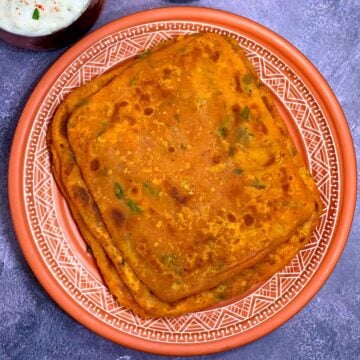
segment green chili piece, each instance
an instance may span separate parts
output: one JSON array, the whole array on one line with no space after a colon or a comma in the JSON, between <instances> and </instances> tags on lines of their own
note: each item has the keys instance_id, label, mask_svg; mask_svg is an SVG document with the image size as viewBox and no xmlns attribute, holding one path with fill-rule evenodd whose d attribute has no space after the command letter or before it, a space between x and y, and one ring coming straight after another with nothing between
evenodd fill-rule
<instances>
[{"instance_id":1,"label":"green chili piece","mask_svg":"<svg viewBox=\"0 0 360 360\"><path fill-rule=\"evenodd\" d=\"M114 192L117 198L122 199L124 199L124 191L123 189L119 183L115 183L114 188Z\"/></svg>"},{"instance_id":2,"label":"green chili piece","mask_svg":"<svg viewBox=\"0 0 360 360\"><path fill-rule=\"evenodd\" d=\"M131 199L127 199L127 201L126 203L129 208L133 213L138 214L142 213L143 210L141 208L136 202Z\"/></svg>"},{"instance_id":3,"label":"green chili piece","mask_svg":"<svg viewBox=\"0 0 360 360\"><path fill-rule=\"evenodd\" d=\"M158 197L160 191L154 188L150 183L146 182L144 182L143 185L146 191L147 191L150 196L154 197Z\"/></svg>"}]
</instances>

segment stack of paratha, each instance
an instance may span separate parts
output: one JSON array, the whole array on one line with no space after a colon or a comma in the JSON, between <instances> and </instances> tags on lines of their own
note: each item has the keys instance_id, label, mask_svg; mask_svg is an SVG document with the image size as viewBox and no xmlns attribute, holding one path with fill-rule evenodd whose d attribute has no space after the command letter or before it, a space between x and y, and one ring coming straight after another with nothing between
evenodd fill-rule
<instances>
[{"instance_id":1,"label":"stack of paratha","mask_svg":"<svg viewBox=\"0 0 360 360\"><path fill-rule=\"evenodd\" d=\"M124 63L76 90L66 98L57 111L48 133L54 176L72 212L74 218L85 240L92 249L104 281L120 303L145 317L173 316L206 308L216 303L243 293L254 285L268 278L284 266L308 240L321 214L321 203L314 182L299 156L281 118L277 114L271 94L262 83L237 43L229 38L209 33L202 33L171 40L131 61Z\"/></svg>"}]
</instances>

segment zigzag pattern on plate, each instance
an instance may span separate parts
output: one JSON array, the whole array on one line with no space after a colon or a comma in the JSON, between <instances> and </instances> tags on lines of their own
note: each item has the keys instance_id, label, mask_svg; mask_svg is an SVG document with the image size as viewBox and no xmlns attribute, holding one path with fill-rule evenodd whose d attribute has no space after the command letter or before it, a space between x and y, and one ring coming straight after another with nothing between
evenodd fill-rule
<instances>
[{"instance_id":1,"label":"zigzag pattern on plate","mask_svg":"<svg viewBox=\"0 0 360 360\"><path fill-rule=\"evenodd\" d=\"M72 298L86 310L119 331L139 337L159 342L192 344L219 340L244 332L264 322L286 306L290 301L296 297L315 273L328 248L338 211L339 189L338 162L333 138L326 119L314 97L299 77L279 58L261 45L239 34L209 24L169 21L144 25L115 33L103 39L88 49L66 69L49 91L42 104L34 121L26 152L25 176L23 185L28 219L39 253L56 280ZM305 143L310 167L321 193L325 209L319 225L310 241L287 266L252 293L245 297L226 306L173 318L165 318L146 320L140 318L118 304L105 287L84 265L73 250L62 230L54 200L55 185L50 170L49 156L46 144L46 130L56 108L68 93L121 61L174 36L200 31L210 31L223 33L235 38L244 49L262 79L280 99L291 114Z\"/></svg>"}]
</instances>

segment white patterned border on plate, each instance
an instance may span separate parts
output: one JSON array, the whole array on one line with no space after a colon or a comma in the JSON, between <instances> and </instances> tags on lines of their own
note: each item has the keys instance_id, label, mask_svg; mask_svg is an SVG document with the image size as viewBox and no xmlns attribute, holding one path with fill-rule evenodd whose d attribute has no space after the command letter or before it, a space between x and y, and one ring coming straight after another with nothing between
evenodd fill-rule
<instances>
[{"instance_id":1,"label":"white patterned border on plate","mask_svg":"<svg viewBox=\"0 0 360 360\"><path fill-rule=\"evenodd\" d=\"M28 221L38 250L55 279L71 297L87 311L119 331L141 338L159 342L192 344L220 340L246 331L264 322L281 310L298 295L315 273L326 253L334 229L340 197L339 166L333 137L326 119L317 101L303 82L283 61L264 47L240 34L208 24L192 22L168 21L143 25L117 32L97 42L69 65L48 92L35 118L26 148L25 175L23 183ZM226 306L173 318L164 318L144 320L118 304L104 285L87 270L69 244L61 229L54 201L54 181L51 174L46 138L47 127L57 107L68 93L121 61L174 36L200 31L218 32L234 37L242 47L265 83L275 92L292 116L304 141L311 170L321 194L324 207L323 216L310 241L289 264L255 291L244 298Z\"/></svg>"}]
</instances>

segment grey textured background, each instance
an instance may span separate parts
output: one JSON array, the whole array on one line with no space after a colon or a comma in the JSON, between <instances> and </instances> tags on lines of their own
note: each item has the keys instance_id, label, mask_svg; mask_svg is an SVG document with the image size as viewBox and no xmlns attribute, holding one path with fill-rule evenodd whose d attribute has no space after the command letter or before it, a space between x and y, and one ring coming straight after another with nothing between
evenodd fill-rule
<instances>
[{"instance_id":1,"label":"grey textured background","mask_svg":"<svg viewBox=\"0 0 360 360\"><path fill-rule=\"evenodd\" d=\"M124 348L94 334L72 319L51 300L34 277L21 252L14 234L8 208L7 181L8 162L11 142L20 114L28 97L44 72L65 50L43 53L23 51L0 42L0 351L0 359L111 359L115 360L154 359L159 357ZM360 143L359 113L360 85L359 63L360 59L360 1L291 0L285 1L170 1L108 0L104 11L95 28L119 17L145 9L182 4L212 7L230 11L257 21L282 35L304 53L315 65L325 77L337 96L346 114L358 154ZM359 237L360 233L358 205L353 227L345 250L334 272L319 293L298 315L269 335L247 346L207 357L213 359L360 359L360 252Z\"/></svg>"}]
</instances>

